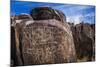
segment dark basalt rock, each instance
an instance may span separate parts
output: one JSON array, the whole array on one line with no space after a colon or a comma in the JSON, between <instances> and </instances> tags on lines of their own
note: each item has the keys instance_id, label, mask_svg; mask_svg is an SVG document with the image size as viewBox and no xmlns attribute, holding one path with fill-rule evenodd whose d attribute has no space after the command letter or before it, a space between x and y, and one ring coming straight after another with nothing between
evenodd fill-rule
<instances>
[{"instance_id":1,"label":"dark basalt rock","mask_svg":"<svg viewBox=\"0 0 100 67\"><path fill-rule=\"evenodd\" d=\"M74 42L73 42L72 34L71 34L71 31L69 25L67 25L65 24L65 26L63 24L59 24L59 23L62 23L60 21L53 20L52 18L51 21L48 20L40 20L40 21L36 21L36 22L27 25L23 25L22 23L18 23L17 26L15 27L16 33L17 33L16 41L17 41L17 43L16 46L19 46L19 48L18 47L15 48L18 50L16 52L19 59L18 59L20 61L21 60L21 62L19 64L16 64L16 65L21 65L22 64L22 65L33 65L33 64L53 64L53 63L65 63L66 62L67 63L67 62L75 62L76 61L75 47L74 47ZM53 23L53 22L56 23L55 25L51 25L49 23ZM25 22L23 23L27 23L28 21ZM44 23L44 22L47 22L47 23ZM59 25L56 25L56 24L59 24ZM66 27L63 29L63 27ZM59 25L61 25L60 27ZM21 26L21 29L20 29ZM61 26L63 26L61 27ZM17 41L18 40L18 41Z\"/></svg>"},{"instance_id":2,"label":"dark basalt rock","mask_svg":"<svg viewBox=\"0 0 100 67\"><path fill-rule=\"evenodd\" d=\"M53 9L49 7L37 7L39 8L34 8L32 9L30 15L31 13L32 18L35 20L41 20L54 19L58 20L64 22L62 21L66 21L66 18L63 12L59 11L60 10Z\"/></svg>"}]
</instances>

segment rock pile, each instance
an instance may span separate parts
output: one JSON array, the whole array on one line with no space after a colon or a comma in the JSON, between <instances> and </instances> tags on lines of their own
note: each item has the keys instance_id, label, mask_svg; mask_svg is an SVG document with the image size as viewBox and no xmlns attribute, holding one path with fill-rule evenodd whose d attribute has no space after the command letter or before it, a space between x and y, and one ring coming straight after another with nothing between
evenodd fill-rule
<instances>
[{"instance_id":1,"label":"rock pile","mask_svg":"<svg viewBox=\"0 0 100 67\"><path fill-rule=\"evenodd\" d=\"M31 11L31 15L33 19L34 20L26 19L22 19L22 15L21 18L21 19L16 21L16 19L12 20L12 28L11 33L12 35L10 36L14 38L10 40L16 43L11 43L11 46L13 46L11 50L12 51L14 50L15 52L17 54L13 54L14 52L12 52L12 55L11 59L15 62L12 63L15 65L25 65L42 64L46 64L59 63L72 62L76 62L76 53L74 45L72 33L70 27L68 23L65 23L66 20L64 19L66 18L62 12L60 11L45 7L40 7L42 8L36 8ZM13 41L14 39L16 41ZM14 58L16 57L17 59Z\"/></svg>"}]
</instances>

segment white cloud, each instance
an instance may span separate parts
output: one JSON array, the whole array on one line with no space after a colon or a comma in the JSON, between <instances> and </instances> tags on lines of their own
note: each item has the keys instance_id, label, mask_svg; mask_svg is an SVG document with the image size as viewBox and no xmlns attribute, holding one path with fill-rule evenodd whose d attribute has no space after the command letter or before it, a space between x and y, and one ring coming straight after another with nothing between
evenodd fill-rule
<instances>
[{"instance_id":1,"label":"white cloud","mask_svg":"<svg viewBox=\"0 0 100 67\"><path fill-rule=\"evenodd\" d=\"M67 16L67 22L74 23L74 24L78 24L82 22L82 17L84 16L80 15L75 15L77 16Z\"/></svg>"},{"instance_id":2,"label":"white cloud","mask_svg":"<svg viewBox=\"0 0 100 67\"><path fill-rule=\"evenodd\" d=\"M88 6L84 6L80 5L76 6L78 5L70 5L69 8L68 6L66 10L73 12L71 13L76 12L87 9L91 8L93 7Z\"/></svg>"},{"instance_id":3,"label":"white cloud","mask_svg":"<svg viewBox=\"0 0 100 67\"><path fill-rule=\"evenodd\" d=\"M80 16L76 16L75 18L74 16L74 21L75 23L73 24L79 24L81 21Z\"/></svg>"},{"instance_id":4,"label":"white cloud","mask_svg":"<svg viewBox=\"0 0 100 67\"><path fill-rule=\"evenodd\" d=\"M92 12L87 14L83 17L92 17L96 15L94 14L96 13Z\"/></svg>"}]
</instances>

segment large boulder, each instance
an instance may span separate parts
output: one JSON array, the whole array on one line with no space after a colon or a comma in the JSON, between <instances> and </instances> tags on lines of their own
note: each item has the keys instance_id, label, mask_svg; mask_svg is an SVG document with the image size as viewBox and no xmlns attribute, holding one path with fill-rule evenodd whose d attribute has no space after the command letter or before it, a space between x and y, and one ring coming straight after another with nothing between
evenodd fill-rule
<instances>
[{"instance_id":1,"label":"large boulder","mask_svg":"<svg viewBox=\"0 0 100 67\"><path fill-rule=\"evenodd\" d=\"M66 18L63 12L59 10L53 9L50 7L39 7L37 8L33 8L30 13L33 19L36 20L43 20L50 19L54 19L64 22L66 21Z\"/></svg>"},{"instance_id":2,"label":"large boulder","mask_svg":"<svg viewBox=\"0 0 100 67\"><path fill-rule=\"evenodd\" d=\"M68 25L66 26L63 25L65 24L61 24L61 22L54 19L50 19L52 20L45 20L35 21L35 22L28 25L26 25L24 26L20 36L22 36L19 38L23 40L20 40L20 43L23 45L22 48L23 61L24 65L35 64L45 64L58 63L71 62L75 62L76 60L75 49L73 40L71 32L71 30L70 30Z\"/></svg>"}]
</instances>

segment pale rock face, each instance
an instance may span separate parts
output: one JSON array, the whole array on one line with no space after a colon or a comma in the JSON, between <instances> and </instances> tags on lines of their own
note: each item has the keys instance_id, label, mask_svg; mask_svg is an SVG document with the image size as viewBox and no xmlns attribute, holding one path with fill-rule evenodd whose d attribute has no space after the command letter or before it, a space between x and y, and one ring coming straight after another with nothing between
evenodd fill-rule
<instances>
[{"instance_id":1,"label":"pale rock face","mask_svg":"<svg viewBox=\"0 0 100 67\"><path fill-rule=\"evenodd\" d=\"M27 21L25 24L28 25L34 23L34 21L32 20Z\"/></svg>"}]
</instances>

